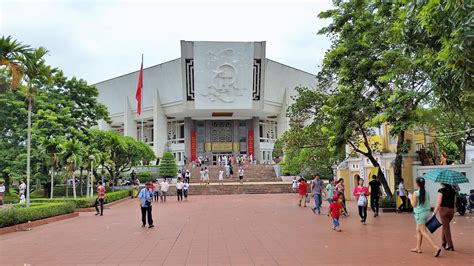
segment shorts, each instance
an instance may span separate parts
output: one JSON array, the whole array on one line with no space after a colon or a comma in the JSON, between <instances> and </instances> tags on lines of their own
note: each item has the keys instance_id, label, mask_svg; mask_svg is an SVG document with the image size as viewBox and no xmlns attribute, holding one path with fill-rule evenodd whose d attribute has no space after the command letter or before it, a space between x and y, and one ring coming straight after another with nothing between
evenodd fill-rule
<instances>
[{"instance_id":1,"label":"shorts","mask_svg":"<svg viewBox=\"0 0 474 266\"><path fill-rule=\"evenodd\" d=\"M415 219L417 225L424 224L426 223L429 213L430 212L426 211L424 212L418 213L414 213Z\"/></svg>"},{"instance_id":2,"label":"shorts","mask_svg":"<svg viewBox=\"0 0 474 266\"><path fill-rule=\"evenodd\" d=\"M339 227L340 223L339 225L339 218L332 218L333 224L335 227Z\"/></svg>"},{"instance_id":3,"label":"shorts","mask_svg":"<svg viewBox=\"0 0 474 266\"><path fill-rule=\"evenodd\" d=\"M243 177L244 176L239 176L239 180L240 178L242 181Z\"/></svg>"}]
</instances>

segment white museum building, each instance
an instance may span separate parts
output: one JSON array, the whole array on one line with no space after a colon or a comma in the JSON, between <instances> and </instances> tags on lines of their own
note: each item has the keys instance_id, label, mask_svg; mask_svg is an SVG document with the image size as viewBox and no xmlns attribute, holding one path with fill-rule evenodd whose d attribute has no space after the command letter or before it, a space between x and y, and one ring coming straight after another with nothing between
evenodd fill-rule
<instances>
[{"instance_id":1,"label":"white museum building","mask_svg":"<svg viewBox=\"0 0 474 266\"><path fill-rule=\"evenodd\" d=\"M99 120L99 129L104 130L113 130L148 143L159 158L166 151L171 151L179 163L189 162L206 157L215 162L218 156L244 154L251 155L260 163L270 162L275 141L289 126L289 120L286 116L286 109L292 101L291 97L296 95L295 86L316 87L316 79L314 75L266 58L265 54L266 42L223 42L181 41L181 57L176 59L143 69L142 114L138 116L135 95L139 75L139 71L112 78L95 84L99 92L99 101L107 106L112 120L111 124Z\"/></svg>"}]
</instances>

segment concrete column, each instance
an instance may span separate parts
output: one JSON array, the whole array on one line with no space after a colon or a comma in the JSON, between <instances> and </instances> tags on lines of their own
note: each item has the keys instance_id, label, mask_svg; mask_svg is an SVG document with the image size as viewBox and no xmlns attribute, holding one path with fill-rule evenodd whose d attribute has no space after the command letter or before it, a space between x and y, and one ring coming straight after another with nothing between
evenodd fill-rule
<instances>
[{"instance_id":1,"label":"concrete column","mask_svg":"<svg viewBox=\"0 0 474 266\"><path fill-rule=\"evenodd\" d=\"M285 93L283 99L281 109L277 119L277 136L275 137L280 138L283 134L283 133L289 129L289 119L286 115L287 107L288 109L289 98L288 93L288 89L285 89Z\"/></svg>"},{"instance_id":2,"label":"concrete column","mask_svg":"<svg viewBox=\"0 0 474 266\"><path fill-rule=\"evenodd\" d=\"M154 93L153 110L153 149L157 157L162 157L167 143L167 120L162 108L158 89L155 89Z\"/></svg>"},{"instance_id":3,"label":"concrete column","mask_svg":"<svg viewBox=\"0 0 474 266\"><path fill-rule=\"evenodd\" d=\"M185 142L185 155L187 159L187 162L190 162L191 158L191 131L195 129L193 125L193 121L188 117L187 116L184 120L184 128L185 134L184 132Z\"/></svg>"},{"instance_id":4,"label":"concrete column","mask_svg":"<svg viewBox=\"0 0 474 266\"><path fill-rule=\"evenodd\" d=\"M260 149L260 141L259 122L259 117L253 117L252 122L253 122L254 140L254 156L258 163L259 162L263 160L262 155Z\"/></svg>"},{"instance_id":5,"label":"concrete column","mask_svg":"<svg viewBox=\"0 0 474 266\"><path fill-rule=\"evenodd\" d=\"M129 136L135 139L137 139L137 123L132 112L131 106L129 100L127 96L125 96L124 99L124 104L125 108L124 113L124 136Z\"/></svg>"},{"instance_id":6,"label":"concrete column","mask_svg":"<svg viewBox=\"0 0 474 266\"><path fill-rule=\"evenodd\" d=\"M211 143L211 122L210 120L206 120L205 123L205 156L208 156L211 160L211 151L206 150L206 145L207 143Z\"/></svg>"}]
</instances>

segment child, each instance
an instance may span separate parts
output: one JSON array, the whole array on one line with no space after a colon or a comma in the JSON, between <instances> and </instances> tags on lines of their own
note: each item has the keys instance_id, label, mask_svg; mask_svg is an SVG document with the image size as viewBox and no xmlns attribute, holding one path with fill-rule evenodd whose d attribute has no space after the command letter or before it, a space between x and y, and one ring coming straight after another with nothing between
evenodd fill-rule
<instances>
[{"instance_id":1,"label":"child","mask_svg":"<svg viewBox=\"0 0 474 266\"><path fill-rule=\"evenodd\" d=\"M185 201L187 201L188 194L189 188L189 184L187 180L184 183L183 187L184 197Z\"/></svg>"},{"instance_id":2,"label":"child","mask_svg":"<svg viewBox=\"0 0 474 266\"><path fill-rule=\"evenodd\" d=\"M305 179L301 178L299 180L298 191L299 189L299 199L298 206L302 207L301 206L301 201L305 202L304 203L304 207L306 207L306 203L307 187L307 183Z\"/></svg>"},{"instance_id":3,"label":"child","mask_svg":"<svg viewBox=\"0 0 474 266\"><path fill-rule=\"evenodd\" d=\"M219 184L222 185L223 185L223 178L224 172L221 168L219 171L219 178L218 176Z\"/></svg>"},{"instance_id":4,"label":"child","mask_svg":"<svg viewBox=\"0 0 474 266\"><path fill-rule=\"evenodd\" d=\"M339 221L339 218L342 207L342 196L334 195L333 197L333 201L330 205L330 212L333 223L333 225L332 229L336 231L341 232Z\"/></svg>"},{"instance_id":5,"label":"child","mask_svg":"<svg viewBox=\"0 0 474 266\"><path fill-rule=\"evenodd\" d=\"M298 182L296 178L297 177L294 177L292 183L292 188L294 193L296 193L298 186Z\"/></svg>"}]
</instances>

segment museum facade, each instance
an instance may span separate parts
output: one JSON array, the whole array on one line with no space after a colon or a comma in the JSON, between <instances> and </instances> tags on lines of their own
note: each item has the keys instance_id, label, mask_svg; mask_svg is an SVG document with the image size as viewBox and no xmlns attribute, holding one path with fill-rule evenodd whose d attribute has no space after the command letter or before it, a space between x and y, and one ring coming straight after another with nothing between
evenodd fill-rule
<instances>
[{"instance_id":1,"label":"museum facade","mask_svg":"<svg viewBox=\"0 0 474 266\"><path fill-rule=\"evenodd\" d=\"M149 144L158 156L162 156L164 151L171 151L179 163L194 161L200 157L216 161L219 156L245 154L254 158L260 163L270 162L275 141L290 125L285 111L291 103L297 86L316 87L316 76L266 58L265 53L266 42L205 42L181 41L181 57L177 59L143 69L142 113L138 116L135 95L139 71L117 77L95 84L99 92L99 101L107 106L112 120L111 124L99 120L99 128L103 130L114 130Z\"/></svg>"}]
</instances>

